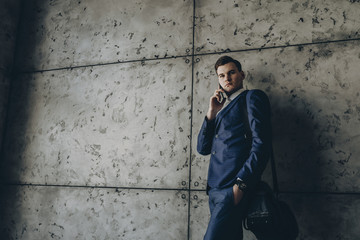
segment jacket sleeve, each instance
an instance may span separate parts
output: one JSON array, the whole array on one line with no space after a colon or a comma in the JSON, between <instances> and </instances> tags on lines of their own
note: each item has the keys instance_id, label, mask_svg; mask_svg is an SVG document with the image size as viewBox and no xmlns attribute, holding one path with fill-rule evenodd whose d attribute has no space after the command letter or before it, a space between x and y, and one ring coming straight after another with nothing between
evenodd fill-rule
<instances>
[{"instance_id":1,"label":"jacket sleeve","mask_svg":"<svg viewBox=\"0 0 360 240\"><path fill-rule=\"evenodd\" d=\"M260 179L263 172L270 157L271 147L272 147L271 140L271 113L269 100L266 94L260 90L253 90L249 91L246 97L248 117L250 127L252 134L252 140L250 152L249 156L243 166L238 173L237 177L243 180L249 189L253 188Z\"/></svg>"},{"instance_id":2,"label":"jacket sleeve","mask_svg":"<svg viewBox=\"0 0 360 240\"><path fill-rule=\"evenodd\" d=\"M207 155L211 153L212 143L215 131L215 120L208 120L205 116L202 126L198 135L197 150L201 155Z\"/></svg>"}]
</instances>

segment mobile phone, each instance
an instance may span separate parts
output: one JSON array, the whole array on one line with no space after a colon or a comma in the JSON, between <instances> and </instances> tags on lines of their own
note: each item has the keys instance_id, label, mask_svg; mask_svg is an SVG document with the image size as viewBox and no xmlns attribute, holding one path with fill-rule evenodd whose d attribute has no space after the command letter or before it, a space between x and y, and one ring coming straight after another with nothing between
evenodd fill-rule
<instances>
[{"instance_id":1,"label":"mobile phone","mask_svg":"<svg viewBox=\"0 0 360 240\"><path fill-rule=\"evenodd\" d=\"M225 96L223 92L220 92L220 100L217 102L222 103L225 97ZM223 89L220 84L219 85L219 89Z\"/></svg>"}]
</instances>

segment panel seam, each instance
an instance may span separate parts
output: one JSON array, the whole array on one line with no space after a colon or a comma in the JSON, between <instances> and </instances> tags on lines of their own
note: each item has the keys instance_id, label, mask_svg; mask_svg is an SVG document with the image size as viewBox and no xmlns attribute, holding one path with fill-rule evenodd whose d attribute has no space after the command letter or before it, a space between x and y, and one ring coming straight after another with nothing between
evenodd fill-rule
<instances>
[{"instance_id":1,"label":"panel seam","mask_svg":"<svg viewBox=\"0 0 360 240\"><path fill-rule=\"evenodd\" d=\"M158 191L186 191L190 193L193 192L206 192L205 189L170 188L163 188L141 187L136 187L114 186L107 186L85 185L75 185L53 184L41 184L21 183L3 183L2 186L5 187L9 186L28 187L42 187L75 188L81 188L104 189L112 189L131 190L135 190ZM357 196L360 195L360 192L342 192L322 191L280 191L279 194L298 195L353 195Z\"/></svg>"},{"instance_id":2,"label":"panel seam","mask_svg":"<svg viewBox=\"0 0 360 240\"><path fill-rule=\"evenodd\" d=\"M52 71L69 70L80 68L94 67L111 65L131 63L146 62L148 61L165 60L190 57L194 58L198 56L217 55L228 53L248 52L253 51L260 51L272 49L278 49L295 47L312 46L320 45L325 44L339 43L355 41L360 41L360 38L353 38L336 40L326 41L313 42L293 44L282 45L265 47L255 48L242 49L234 50L226 49L222 51L216 51L201 53L196 53L195 55L194 48L194 37L193 38L192 55L178 55L169 57L161 58L148 58L129 60L120 61L105 63L92 64L73 66L54 68L39 70L27 70L23 71L19 70L16 72L23 73L40 73ZM194 35L194 29L192 34ZM193 30L195 27L193 25ZM195 16L194 19L195 22Z\"/></svg>"},{"instance_id":3,"label":"panel seam","mask_svg":"<svg viewBox=\"0 0 360 240\"><path fill-rule=\"evenodd\" d=\"M189 152L189 170L188 175L189 173L188 180L188 220L187 239L190 240L191 236L191 190L192 178L191 174L192 174L191 170L192 162L192 155L193 148L192 150L193 136L193 116L194 108L193 110L194 89L194 74L195 42L195 29L196 23L195 25L196 17L195 15L196 11L196 0L193 0L193 9L192 24L193 22L192 31L192 40L191 61L191 96L190 117L190 134L189 145L190 143Z\"/></svg>"}]
</instances>

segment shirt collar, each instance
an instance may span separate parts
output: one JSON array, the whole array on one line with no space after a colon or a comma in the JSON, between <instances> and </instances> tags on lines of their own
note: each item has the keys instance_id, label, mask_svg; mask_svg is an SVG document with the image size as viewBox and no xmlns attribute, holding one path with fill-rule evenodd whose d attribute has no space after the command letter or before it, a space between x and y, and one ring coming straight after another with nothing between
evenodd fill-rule
<instances>
[{"instance_id":1,"label":"shirt collar","mask_svg":"<svg viewBox=\"0 0 360 240\"><path fill-rule=\"evenodd\" d=\"M228 97L227 98L228 101L232 101L233 100L243 92L246 90L243 88L240 89L237 90L237 91L233 93Z\"/></svg>"}]
</instances>

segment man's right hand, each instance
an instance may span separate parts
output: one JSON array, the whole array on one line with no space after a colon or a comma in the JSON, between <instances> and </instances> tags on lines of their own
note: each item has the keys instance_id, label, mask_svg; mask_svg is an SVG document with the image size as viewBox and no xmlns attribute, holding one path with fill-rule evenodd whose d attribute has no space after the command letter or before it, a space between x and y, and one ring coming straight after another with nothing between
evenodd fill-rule
<instances>
[{"instance_id":1,"label":"man's right hand","mask_svg":"<svg viewBox=\"0 0 360 240\"><path fill-rule=\"evenodd\" d=\"M210 100L209 104L209 108L206 116L208 120L213 120L216 116L216 115L222 108L226 100L224 97L221 103L220 101L221 99L220 91L221 92L225 95L225 92L221 89L217 89L211 97Z\"/></svg>"}]
</instances>

